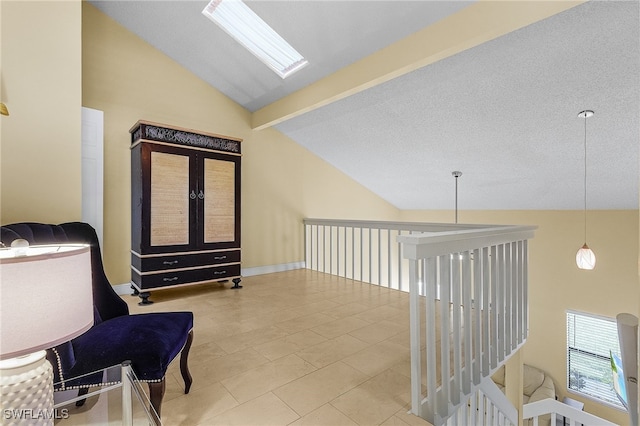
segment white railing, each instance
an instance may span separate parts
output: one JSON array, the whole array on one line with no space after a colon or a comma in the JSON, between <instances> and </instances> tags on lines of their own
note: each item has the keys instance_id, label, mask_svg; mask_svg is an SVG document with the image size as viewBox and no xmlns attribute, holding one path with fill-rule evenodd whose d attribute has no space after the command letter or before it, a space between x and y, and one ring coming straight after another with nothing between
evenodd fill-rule
<instances>
[{"instance_id":1,"label":"white railing","mask_svg":"<svg viewBox=\"0 0 640 426\"><path fill-rule=\"evenodd\" d=\"M463 225L427 223L317 219L304 219L305 231L305 264L306 268L368 283L409 292L409 261L402 257L401 247L397 240L398 237L415 233L452 231L462 229L482 229L486 225Z\"/></svg>"},{"instance_id":2,"label":"white railing","mask_svg":"<svg viewBox=\"0 0 640 426\"><path fill-rule=\"evenodd\" d=\"M458 409L454 411L450 417L442 422L445 426L476 425L485 425L508 426L518 424L518 413L516 409L492 380L488 377L483 379L478 387L467 398L465 404L461 404Z\"/></svg>"},{"instance_id":3,"label":"white railing","mask_svg":"<svg viewBox=\"0 0 640 426\"><path fill-rule=\"evenodd\" d=\"M614 423L580 410L556 400L549 398L523 405L523 419L533 419L532 426L538 426L539 422L539 417L546 415L551 415L551 426L556 425L556 420L557 416L564 416L563 424L572 426L576 426L581 424L585 426L618 426Z\"/></svg>"},{"instance_id":4,"label":"white railing","mask_svg":"<svg viewBox=\"0 0 640 426\"><path fill-rule=\"evenodd\" d=\"M528 331L528 239L533 238L535 226L486 226L482 228L452 230L399 236L403 257L409 260L412 412L438 426L443 424L463 406L468 405L468 399L484 379L488 377L525 343ZM426 397L422 392L422 370L426 371ZM420 359L423 347L426 352L424 366ZM423 335L420 325L426 325ZM436 302L439 298L438 316Z\"/></svg>"}]
</instances>

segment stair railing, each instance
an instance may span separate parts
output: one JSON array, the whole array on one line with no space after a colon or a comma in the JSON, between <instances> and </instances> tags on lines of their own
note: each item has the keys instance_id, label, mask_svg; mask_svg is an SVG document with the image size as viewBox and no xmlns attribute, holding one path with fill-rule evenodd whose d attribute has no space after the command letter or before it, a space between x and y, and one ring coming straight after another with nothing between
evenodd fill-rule
<instances>
[{"instance_id":1,"label":"stair railing","mask_svg":"<svg viewBox=\"0 0 640 426\"><path fill-rule=\"evenodd\" d=\"M305 268L403 291L410 292L412 412L438 426L446 423L450 418L463 415L472 400L492 408L485 413L504 420L504 424L517 423L504 407L500 409L479 388L482 382L507 361L526 341L528 330L528 239L533 238L535 226L505 226L318 219L305 219ZM420 350L426 351L426 362L421 366ZM422 392L422 373L425 372L426 396ZM426 325L424 335L420 331L422 325ZM439 317L435 306L441 309Z\"/></svg>"},{"instance_id":2,"label":"stair railing","mask_svg":"<svg viewBox=\"0 0 640 426\"><path fill-rule=\"evenodd\" d=\"M533 238L535 226L493 226L481 228L403 235L398 237L404 258L409 259L412 412L437 426L444 424L463 406L467 406L469 398L479 385L509 359L526 341L528 330L528 239ZM426 374L426 396L422 394L423 370ZM426 353L424 365L420 358L423 349Z\"/></svg>"},{"instance_id":3,"label":"stair railing","mask_svg":"<svg viewBox=\"0 0 640 426\"><path fill-rule=\"evenodd\" d=\"M304 222L305 230L305 268L398 290L409 292L408 260L403 258L400 245L396 238L414 233L433 232L443 232L467 229L482 229L487 225L460 225L440 223L430 223L375 221L321 219L305 218Z\"/></svg>"},{"instance_id":4,"label":"stair railing","mask_svg":"<svg viewBox=\"0 0 640 426\"><path fill-rule=\"evenodd\" d=\"M562 424L574 426L581 424L585 426L618 426L616 424L558 401L550 398L523 405L523 419L532 419L533 426L538 426L538 421L539 417L549 414L551 415L551 425L556 425L556 419L563 417Z\"/></svg>"},{"instance_id":5,"label":"stair railing","mask_svg":"<svg viewBox=\"0 0 640 426\"><path fill-rule=\"evenodd\" d=\"M512 426L518 424L518 411L491 379L487 377L482 380L479 385L467 398L466 404L462 404L454 411L450 417L443 422L444 426L478 425Z\"/></svg>"}]
</instances>

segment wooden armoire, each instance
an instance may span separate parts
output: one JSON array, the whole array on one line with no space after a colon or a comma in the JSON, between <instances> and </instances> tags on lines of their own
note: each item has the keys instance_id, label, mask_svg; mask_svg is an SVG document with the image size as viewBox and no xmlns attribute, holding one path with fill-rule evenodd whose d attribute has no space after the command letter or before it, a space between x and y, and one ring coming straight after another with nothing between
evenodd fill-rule
<instances>
[{"instance_id":1,"label":"wooden armoire","mask_svg":"<svg viewBox=\"0 0 640 426\"><path fill-rule=\"evenodd\" d=\"M215 281L233 281L233 288L241 288L240 262L241 258L240 236L241 140L187 129L139 120L131 129L131 176L132 188L131 257L132 287L142 300L140 304L152 303L149 299L151 290Z\"/></svg>"}]
</instances>

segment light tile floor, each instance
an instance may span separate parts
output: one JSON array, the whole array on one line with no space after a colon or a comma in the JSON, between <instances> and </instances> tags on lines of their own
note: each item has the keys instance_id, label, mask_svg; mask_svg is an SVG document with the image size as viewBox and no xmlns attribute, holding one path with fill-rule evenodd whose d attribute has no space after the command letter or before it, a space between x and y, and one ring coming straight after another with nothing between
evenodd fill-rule
<instances>
[{"instance_id":1,"label":"light tile floor","mask_svg":"<svg viewBox=\"0 0 640 426\"><path fill-rule=\"evenodd\" d=\"M286 272L243 278L241 290L229 290L230 283L202 285L152 292L153 305L140 307L136 296L124 296L132 313L189 310L195 314L194 339L189 359L193 383L190 393L185 396L177 359L168 369L166 393L162 405L163 424L174 425L428 425L426 421L407 413L410 401L410 375L408 294L308 270L296 270Z\"/></svg>"}]
</instances>

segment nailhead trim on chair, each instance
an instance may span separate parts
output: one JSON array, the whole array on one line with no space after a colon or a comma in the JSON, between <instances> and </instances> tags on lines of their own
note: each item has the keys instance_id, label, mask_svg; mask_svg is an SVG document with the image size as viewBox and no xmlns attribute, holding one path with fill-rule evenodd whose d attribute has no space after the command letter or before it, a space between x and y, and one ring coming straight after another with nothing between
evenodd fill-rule
<instances>
[{"instance_id":1,"label":"nailhead trim on chair","mask_svg":"<svg viewBox=\"0 0 640 426\"><path fill-rule=\"evenodd\" d=\"M64 390L66 389L64 377L61 365L61 362L59 354L56 348L54 347L55 348L51 348L53 352L55 355L57 362L57 366L60 379L61 386L62 386L60 390Z\"/></svg>"},{"instance_id":2,"label":"nailhead trim on chair","mask_svg":"<svg viewBox=\"0 0 640 426\"><path fill-rule=\"evenodd\" d=\"M72 386L70 387L66 386L66 382L62 371L60 357L58 352L56 348L51 348L56 357L57 362L57 366L60 378L60 382L61 386L58 391L70 390L86 388L98 386L113 385L120 383L120 381L110 382L105 383L101 382L100 383L92 384L77 386ZM164 378L159 379L149 380L139 380L140 382L151 383L161 382Z\"/></svg>"}]
</instances>

